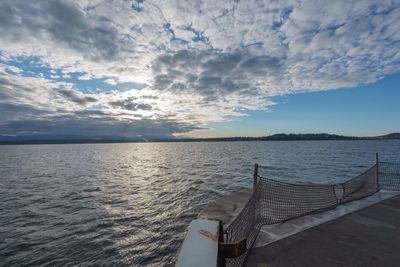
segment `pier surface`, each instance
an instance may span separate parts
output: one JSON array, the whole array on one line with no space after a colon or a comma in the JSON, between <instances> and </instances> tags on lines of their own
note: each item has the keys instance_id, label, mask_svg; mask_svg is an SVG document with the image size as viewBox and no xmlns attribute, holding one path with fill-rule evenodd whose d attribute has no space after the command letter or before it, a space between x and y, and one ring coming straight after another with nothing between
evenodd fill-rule
<instances>
[{"instance_id":1,"label":"pier surface","mask_svg":"<svg viewBox=\"0 0 400 267\"><path fill-rule=\"evenodd\" d=\"M250 253L245 265L248 266L301 266L399 266L400 258L400 196L396 196L385 200L349 214L290 236L262 247L253 248Z\"/></svg>"},{"instance_id":2,"label":"pier surface","mask_svg":"<svg viewBox=\"0 0 400 267\"><path fill-rule=\"evenodd\" d=\"M244 266L256 266L260 267L269 266L399 266L400 258L400 212L400 197L399 192L391 191L380 191L372 196L339 205L337 208L320 213L308 215L288 221L284 223L263 226ZM230 224L240 212L252 194L252 189L245 189L220 198L211 203L199 214L199 218L217 219L222 221L225 227Z\"/></svg>"},{"instance_id":3,"label":"pier surface","mask_svg":"<svg viewBox=\"0 0 400 267\"><path fill-rule=\"evenodd\" d=\"M202 210L198 216L200 218L214 219L222 221L223 225L226 226L230 224L240 212L248 201L252 193L252 189L245 189L245 188L241 190L230 194L220 198L210 203Z\"/></svg>"}]
</instances>

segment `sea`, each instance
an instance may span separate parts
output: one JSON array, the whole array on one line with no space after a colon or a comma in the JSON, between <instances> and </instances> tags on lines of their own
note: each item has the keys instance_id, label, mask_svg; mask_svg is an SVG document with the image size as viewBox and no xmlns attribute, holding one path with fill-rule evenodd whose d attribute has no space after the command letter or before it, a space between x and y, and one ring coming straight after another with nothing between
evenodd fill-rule
<instances>
[{"instance_id":1,"label":"sea","mask_svg":"<svg viewBox=\"0 0 400 267\"><path fill-rule=\"evenodd\" d=\"M400 162L400 140L347 140L343 141L276 141L220 142L151 143L25 145L0 145L0 266L166 266L173 265L190 223L209 202L232 192L252 186L254 163L261 164L260 174L265 177L289 182L334 184L351 178L367 169L375 163L375 153L379 153L380 161Z\"/></svg>"}]
</instances>

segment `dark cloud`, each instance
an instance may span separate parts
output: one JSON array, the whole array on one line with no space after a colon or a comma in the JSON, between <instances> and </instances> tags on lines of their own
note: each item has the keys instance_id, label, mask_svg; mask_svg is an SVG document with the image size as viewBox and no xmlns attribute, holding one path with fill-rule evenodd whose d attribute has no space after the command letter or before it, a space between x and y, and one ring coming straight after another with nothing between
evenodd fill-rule
<instances>
[{"instance_id":1,"label":"dark cloud","mask_svg":"<svg viewBox=\"0 0 400 267\"><path fill-rule=\"evenodd\" d=\"M108 114L101 110L81 110L79 111L75 111L74 114L81 116L107 116Z\"/></svg>"},{"instance_id":2,"label":"dark cloud","mask_svg":"<svg viewBox=\"0 0 400 267\"><path fill-rule=\"evenodd\" d=\"M275 74L279 74L279 71L283 70L284 60L285 62L286 58L279 58L267 56L258 56L256 57L252 56L254 57L249 57L242 61L239 66L240 70L241 70L250 74L251 75L258 76Z\"/></svg>"},{"instance_id":3,"label":"dark cloud","mask_svg":"<svg viewBox=\"0 0 400 267\"><path fill-rule=\"evenodd\" d=\"M210 99L216 99L209 96L225 96L234 93L252 95L256 92L259 80L263 79L267 76L278 78L284 75L284 58L280 58L267 56L260 56L256 57L246 52L246 50L238 51L229 54L212 51L183 50L173 54L161 55L153 62L153 73L154 75L153 88L159 90L169 90L175 92L193 92L198 93Z\"/></svg>"},{"instance_id":4,"label":"dark cloud","mask_svg":"<svg viewBox=\"0 0 400 267\"><path fill-rule=\"evenodd\" d=\"M145 110L147 111L152 110L152 106L151 105L146 103L141 103L135 102L133 101L137 98L127 98L129 99L118 100L109 102L110 105L115 108L121 108L127 110L134 111L141 110Z\"/></svg>"},{"instance_id":5,"label":"dark cloud","mask_svg":"<svg viewBox=\"0 0 400 267\"><path fill-rule=\"evenodd\" d=\"M203 64L202 68L206 71L204 72L212 73L215 75L229 75L231 71L235 69L239 63L243 61L243 55L236 53L232 54L222 54L212 58L203 63Z\"/></svg>"},{"instance_id":6,"label":"dark cloud","mask_svg":"<svg viewBox=\"0 0 400 267\"><path fill-rule=\"evenodd\" d=\"M95 97L89 96L85 96L85 95L74 90L66 89L61 89L63 90L58 90L58 94L59 93L66 98L71 101L80 104L85 104L93 102L97 102L97 100Z\"/></svg>"},{"instance_id":7,"label":"dark cloud","mask_svg":"<svg viewBox=\"0 0 400 267\"><path fill-rule=\"evenodd\" d=\"M13 41L28 40L25 38L31 36L37 38L48 36L55 42L60 45L68 47L81 53L85 57L95 61L102 60L112 60L116 58L123 47L123 37L119 35L118 30L114 27L112 22L105 17L98 17L90 20L77 6L70 2L64 1L52 1L48 0L38 1L5 0L0 2L0 30L2 37Z\"/></svg>"},{"instance_id":8,"label":"dark cloud","mask_svg":"<svg viewBox=\"0 0 400 267\"><path fill-rule=\"evenodd\" d=\"M0 99L5 99L9 97L10 97L10 92L13 91L9 89L14 89L19 88L17 89L23 92L30 93L35 91L35 88L26 85L22 83L18 83L15 79L11 79L9 75L4 74L0 72Z\"/></svg>"},{"instance_id":9,"label":"dark cloud","mask_svg":"<svg viewBox=\"0 0 400 267\"><path fill-rule=\"evenodd\" d=\"M0 111L1 117L0 124L2 120L4 121L12 119L15 119L16 116L23 114L25 117L30 116L39 116L47 113L48 111L47 110L43 110L30 105L25 104L5 103L0 103Z\"/></svg>"},{"instance_id":10,"label":"dark cloud","mask_svg":"<svg viewBox=\"0 0 400 267\"><path fill-rule=\"evenodd\" d=\"M17 136L20 138L27 138L34 139L45 136L47 138L64 138L68 137L75 138L109 138L134 139L139 137L152 138L171 138L173 133L178 133L185 132L199 128L194 125L168 120L150 120L146 119L125 121L118 120L110 117L93 118L87 119L83 118L71 118L64 116L45 119L29 120L11 120L3 123L0 132L0 141L2 136Z\"/></svg>"},{"instance_id":11,"label":"dark cloud","mask_svg":"<svg viewBox=\"0 0 400 267\"><path fill-rule=\"evenodd\" d=\"M60 97L68 102L72 102L83 105L90 103L97 102L97 98L94 95L84 94L76 90L63 88L59 89L55 89L58 87L63 87L64 85L49 82L41 79L31 78L23 79L25 78L0 73L0 102L4 102L3 106L8 104L8 112L15 112L17 108L20 109L26 109L29 107L36 110L50 109L51 103L46 103L45 99L48 98Z\"/></svg>"},{"instance_id":12,"label":"dark cloud","mask_svg":"<svg viewBox=\"0 0 400 267\"><path fill-rule=\"evenodd\" d=\"M159 96L155 95L144 95L140 97L143 99L159 99Z\"/></svg>"}]
</instances>

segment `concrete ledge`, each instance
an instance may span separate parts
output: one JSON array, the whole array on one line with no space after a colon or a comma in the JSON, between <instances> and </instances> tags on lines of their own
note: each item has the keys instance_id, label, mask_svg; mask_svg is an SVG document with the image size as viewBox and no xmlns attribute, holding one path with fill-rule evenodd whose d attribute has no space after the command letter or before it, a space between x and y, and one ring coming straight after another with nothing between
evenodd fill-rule
<instances>
[{"instance_id":1,"label":"concrete ledge","mask_svg":"<svg viewBox=\"0 0 400 267\"><path fill-rule=\"evenodd\" d=\"M184 267L188 266L197 267L208 267L217 266L218 262L218 247L219 227L219 223L218 221L203 219L199 219L192 221L191 225L184 241L181 248L176 265L178 267Z\"/></svg>"},{"instance_id":2,"label":"concrete ledge","mask_svg":"<svg viewBox=\"0 0 400 267\"><path fill-rule=\"evenodd\" d=\"M198 216L198 218L212 219L222 221L224 226L224 228L232 222L240 212L248 201L252 193L252 189L244 189L237 192L232 193L226 196L220 198L210 203L202 210Z\"/></svg>"}]
</instances>

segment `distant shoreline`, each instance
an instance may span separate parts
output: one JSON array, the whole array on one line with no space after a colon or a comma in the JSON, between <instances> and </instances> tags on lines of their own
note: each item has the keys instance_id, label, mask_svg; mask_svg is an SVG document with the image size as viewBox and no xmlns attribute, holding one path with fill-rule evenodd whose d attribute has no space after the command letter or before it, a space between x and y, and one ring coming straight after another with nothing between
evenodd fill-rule
<instances>
[{"instance_id":1,"label":"distant shoreline","mask_svg":"<svg viewBox=\"0 0 400 267\"><path fill-rule=\"evenodd\" d=\"M197 138L155 139L114 139L110 138L96 139L70 138L66 139L47 139L13 140L4 140L0 141L0 145L14 145L47 144L86 144L109 143L145 143L149 142L153 143L162 142L168 143L175 142L223 142L256 141L318 141L341 140L383 140L400 139L400 133L394 133L378 136L369 137L347 136L323 133L317 134L276 134L268 136L254 137L228 137L206 138Z\"/></svg>"}]
</instances>

